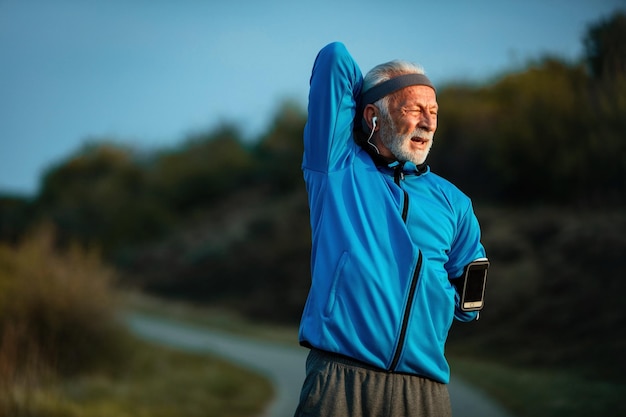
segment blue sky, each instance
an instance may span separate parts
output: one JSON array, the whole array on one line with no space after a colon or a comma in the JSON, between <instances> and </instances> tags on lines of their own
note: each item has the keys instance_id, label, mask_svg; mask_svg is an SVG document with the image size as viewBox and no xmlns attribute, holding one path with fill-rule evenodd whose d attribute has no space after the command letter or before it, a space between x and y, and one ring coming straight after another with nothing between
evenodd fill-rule
<instances>
[{"instance_id":1,"label":"blue sky","mask_svg":"<svg viewBox=\"0 0 626 417\"><path fill-rule=\"evenodd\" d=\"M364 72L384 61L400 58L422 64L436 85L456 80L483 82L549 53L572 61L582 56L582 37L588 25L626 6L626 0L462 0L454 1L388 0L384 1L320 0L305 2L294 0L234 0L217 3L213 0L0 0L0 192L37 193L42 172L77 151L85 141L109 139L147 150L176 146L194 132L211 130L223 122L236 123L246 137L253 138L263 133L282 100L293 99L305 106L311 66L318 50L329 41L340 40L347 45Z\"/></svg>"}]
</instances>

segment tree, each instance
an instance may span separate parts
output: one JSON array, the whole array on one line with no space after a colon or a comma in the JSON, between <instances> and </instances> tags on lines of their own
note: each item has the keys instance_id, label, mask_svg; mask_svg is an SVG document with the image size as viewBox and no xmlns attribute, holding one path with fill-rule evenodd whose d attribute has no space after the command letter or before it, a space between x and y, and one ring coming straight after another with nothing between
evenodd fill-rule
<instances>
[{"instance_id":1,"label":"tree","mask_svg":"<svg viewBox=\"0 0 626 417\"><path fill-rule=\"evenodd\" d=\"M261 175L276 189L282 192L290 191L304 184L301 169L303 150L303 132L306 121L306 116L295 102L287 101L282 104L269 130L260 140L256 148L256 152L261 164Z\"/></svg>"},{"instance_id":2,"label":"tree","mask_svg":"<svg viewBox=\"0 0 626 417\"><path fill-rule=\"evenodd\" d=\"M63 240L77 239L84 243L97 244L107 251L124 242L141 240L153 236L163 227L167 216L162 207L154 201L146 193L146 182L144 170L136 161L130 149L103 142L89 144L68 159L51 168L45 173L42 183L42 189L36 203L40 215L52 221L58 229L59 237Z\"/></svg>"},{"instance_id":3,"label":"tree","mask_svg":"<svg viewBox=\"0 0 626 417\"><path fill-rule=\"evenodd\" d=\"M196 210L201 210L238 188L251 178L255 165L250 152L242 143L239 133L235 127L230 125L224 125L211 132L199 134L189 138L178 150L163 152L156 157L153 165L149 170L151 192L157 194L162 204L181 214Z\"/></svg>"},{"instance_id":4,"label":"tree","mask_svg":"<svg viewBox=\"0 0 626 417\"><path fill-rule=\"evenodd\" d=\"M593 77L600 79L612 79L626 76L626 13L622 12L616 12L609 18L598 22L589 26L588 31L584 38L585 58Z\"/></svg>"}]
</instances>

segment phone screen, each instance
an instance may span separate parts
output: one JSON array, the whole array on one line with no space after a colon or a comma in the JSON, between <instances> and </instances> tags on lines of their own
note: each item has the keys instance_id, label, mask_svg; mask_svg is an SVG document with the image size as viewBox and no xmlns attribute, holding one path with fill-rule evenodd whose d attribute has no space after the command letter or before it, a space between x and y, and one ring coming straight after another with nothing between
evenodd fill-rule
<instances>
[{"instance_id":1,"label":"phone screen","mask_svg":"<svg viewBox=\"0 0 626 417\"><path fill-rule=\"evenodd\" d=\"M482 300L485 280L486 269L482 268L478 269L473 269L473 268L469 271L466 283L465 296L465 302L473 302Z\"/></svg>"},{"instance_id":2,"label":"phone screen","mask_svg":"<svg viewBox=\"0 0 626 417\"><path fill-rule=\"evenodd\" d=\"M482 308L483 304L484 291L486 282L487 266L485 263L480 265L470 265L467 272L463 300L463 309L478 309Z\"/></svg>"}]
</instances>

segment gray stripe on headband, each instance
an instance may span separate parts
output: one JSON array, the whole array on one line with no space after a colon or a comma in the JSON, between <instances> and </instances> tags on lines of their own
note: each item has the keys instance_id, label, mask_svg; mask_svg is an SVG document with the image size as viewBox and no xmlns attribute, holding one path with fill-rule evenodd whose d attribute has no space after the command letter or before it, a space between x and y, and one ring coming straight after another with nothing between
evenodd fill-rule
<instances>
[{"instance_id":1,"label":"gray stripe on headband","mask_svg":"<svg viewBox=\"0 0 626 417\"><path fill-rule=\"evenodd\" d=\"M361 100L361 110L368 104L372 104L384 97L403 88L414 85L422 85L430 87L436 91L433 85L426 75L413 73L411 74L404 74L379 83L362 94Z\"/></svg>"}]
</instances>

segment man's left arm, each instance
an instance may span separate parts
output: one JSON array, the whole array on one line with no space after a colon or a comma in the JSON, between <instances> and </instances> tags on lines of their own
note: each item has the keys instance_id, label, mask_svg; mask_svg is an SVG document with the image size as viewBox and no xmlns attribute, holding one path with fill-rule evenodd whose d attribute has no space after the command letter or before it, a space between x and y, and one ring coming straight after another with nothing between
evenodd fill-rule
<instances>
[{"instance_id":1,"label":"man's left arm","mask_svg":"<svg viewBox=\"0 0 626 417\"><path fill-rule=\"evenodd\" d=\"M459 291L462 277L466 266L473 261L482 258L486 258L486 253L481 241L481 233L479 224L472 207L471 202L459 220L456 237L453 242L449 255L449 259L445 266L452 284L455 289L455 311L454 316L457 320L466 322L476 319L478 312L466 312L461 310L460 305L460 295Z\"/></svg>"}]
</instances>

